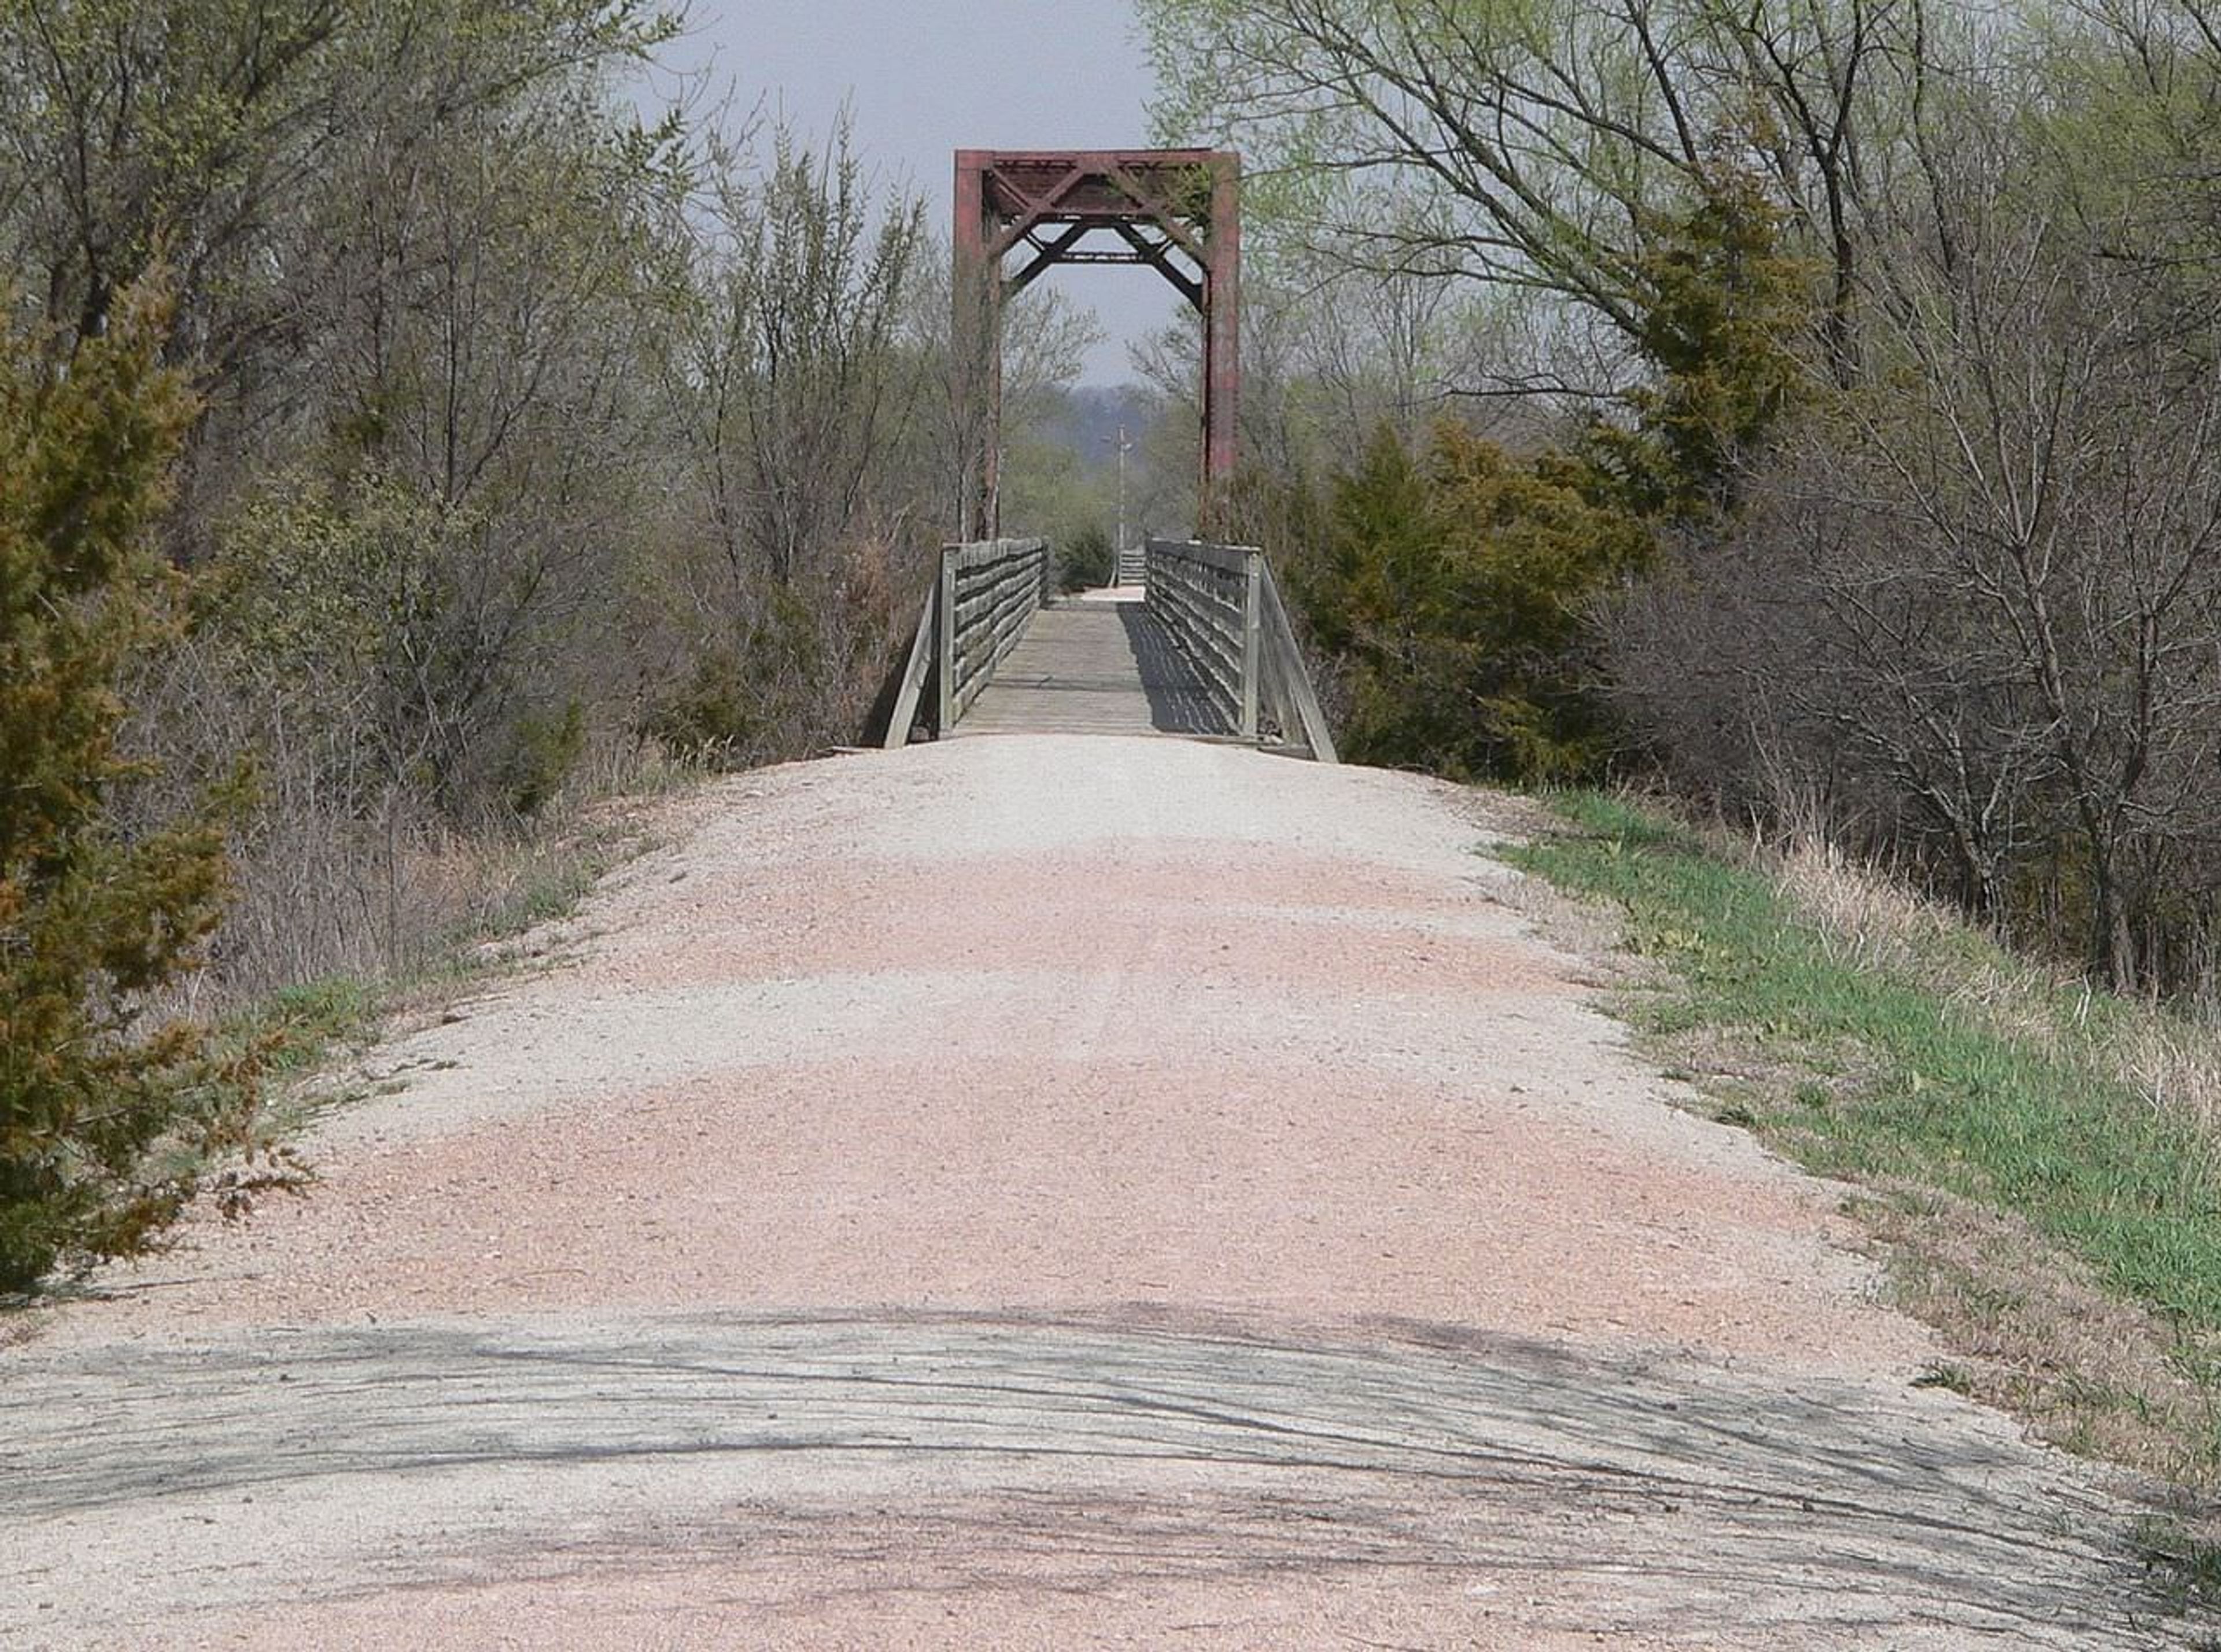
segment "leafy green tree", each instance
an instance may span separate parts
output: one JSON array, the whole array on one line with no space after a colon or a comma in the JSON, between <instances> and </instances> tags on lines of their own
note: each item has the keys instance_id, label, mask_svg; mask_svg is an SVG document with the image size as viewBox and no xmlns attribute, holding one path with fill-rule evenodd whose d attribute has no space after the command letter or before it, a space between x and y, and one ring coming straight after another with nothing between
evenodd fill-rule
<instances>
[{"instance_id":1,"label":"leafy green tree","mask_svg":"<svg viewBox=\"0 0 2221 1652\"><path fill-rule=\"evenodd\" d=\"M1158 128L1167 140L1231 139L1263 164L1251 201L1267 227L1330 245L1359 266L1389 278L1479 278L1536 295L1542 310L1596 324L1605 349L1644 333L1648 226L1667 203L1701 197L1728 136L1736 160L1767 179L1824 278L1819 308L1830 367L1851 377L1876 179L1890 176L1906 148L1941 39L1975 30L1900 0L1784 0L1758 7L1711 0L1138 0L1159 83ZM1390 192L1408 194L1413 207L1384 221L1378 204Z\"/></svg>"},{"instance_id":2,"label":"leafy green tree","mask_svg":"<svg viewBox=\"0 0 2221 1652\"><path fill-rule=\"evenodd\" d=\"M1442 425L1423 460L1386 435L1330 492L1304 598L1316 637L1340 660L1354 754L1458 772L1556 779L1594 771L1618 748L1597 638L1601 598L1649 563L1663 541L1717 531L1733 519L1742 474L1805 384L1854 381L1863 258L1858 143L1893 153L1896 78L1924 60L1899 9L1863 0L1816 0L1742 10L1702 0L1142 0L1141 9L1161 72L1163 135L1227 137L1264 162L1254 204L1261 241L1386 290L1408 290L1381 334L1411 405L1431 311L1420 297L1513 293L1549 358L1536 372L1466 355L1439 396L1530 397L1516 452ZM1329 358L1311 372L1319 384L1363 378ZM1448 303L1469 329L1478 310Z\"/></svg>"},{"instance_id":3,"label":"leafy green tree","mask_svg":"<svg viewBox=\"0 0 2221 1652\"><path fill-rule=\"evenodd\" d=\"M734 587L743 591L764 579L783 587L813 575L874 511L886 449L898 447L917 405L912 366L900 348L904 301L923 245L923 203L898 191L879 196L843 126L822 153L812 153L784 128L775 133L770 166L753 178L740 154L722 154L713 217L700 253L702 290L680 329L679 371L701 391L694 399L688 453L708 484L713 527Z\"/></svg>"},{"instance_id":4,"label":"leafy green tree","mask_svg":"<svg viewBox=\"0 0 2221 1652\"><path fill-rule=\"evenodd\" d=\"M643 0L0 0L0 234L52 321L92 337L103 329L112 299L166 250L174 272L179 339L220 379L247 368L278 341L306 253L295 240L307 203L347 178L365 144L435 154L460 116L513 103L520 91L611 59L641 57L677 30L675 16Z\"/></svg>"},{"instance_id":5,"label":"leafy green tree","mask_svg":"<svg viewBox=\"0 0 2221 1652\"><path fill-rule=\"evenodd\" d=\"M895 641L899 588L909 582L903 553L930 506L916 464L935 374L910 329L925 245L920 201L903 189L876 184L841 125L819 151L775 127L764 166L732 145L709 145L716 176L707 210L696 217L685 297L669 334L665 366L692 551L675 557L668 582L680 666L654 689L640 728L691 757L734 765L787 758L854 737Z\"/></svg>"},{"instance_id":6,"label":"leafy green tree","mask_svg":"<svg viewBox=\"0 0 2221 1652\"><path fill-rule=\"evenodd\" d=\"M143 998L185 967L216 920L226 882L222 827L212 813L133 836L120 827L116 798L141 771L120 744L128 710L119 686L135 660L172 635L176 579L149 542L192 404L178 378L158 366L165 315L144 293L125 293L113 307L106 335L68 351L15 331L0 351L0 1292L29 1289L66 1259L122 1255L142 1245L192 1191L189 1173L149 1167L152 1150L182 1134L208 1136L219 1127L200 1089L212 1076L197 1037L181 1026L150 1032L141 1025Z\"/></svg>"},{"instance_id":7,"label":"leafy green tree","mask_svg":"<svg viewBox=\"0 0 2221 1652\"><path fill-rule=\"evenodd\" d=\"M1450 422L1438 427L1423 463L1386 426L1358 468L1333 485L1322 554L1308 560L1298 589L1317 641L1342 663L1353 754L1453 773L1558 781L1596 773L1621 745L1607 695L1597 624L1604 597L1649 564L1662 537L1715 530L1732 517L1742 467L1792 401L1802 372L1795 347L1804 313L1805 267L1780 250L1780 216L1758 179L1723 166L1690 207L1652 214L1638 275L1639 345L1655 372L1611 417L1598 416L1521 458Z\"/></svg>"}]
</instances>

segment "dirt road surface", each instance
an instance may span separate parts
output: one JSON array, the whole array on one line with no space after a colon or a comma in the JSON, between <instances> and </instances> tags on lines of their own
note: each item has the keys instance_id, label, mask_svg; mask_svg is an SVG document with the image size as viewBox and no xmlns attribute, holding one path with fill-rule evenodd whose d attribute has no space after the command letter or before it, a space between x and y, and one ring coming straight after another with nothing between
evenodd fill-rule
<instances>
[{"instance_id":1,"label":"dirt road surface","mask_svg":"<svg viewBox=\"0 0 2221 1652\"><path fill-rule=\"evenodd\" d=\"M1533 894L1484 850L1517 823L1509 805L1419 779L1168 740L1012 736L753 773L671 805L670 835L547 942L559 956L372 1054L365 1101L330 1115L309 1145L322 1182L241 1228L197 1223L180 1248L38 1317L0 1355L0 1644L43 1647L836 1647L2125 1648L2181 1644L2133 1551L2134 1502L1999 1416L1918 1380L1938 1350L1882 1303L1827 1187L1688 1111L1594 1006L1582 963L1537 938Z\"/></svg>"}]
</instances>

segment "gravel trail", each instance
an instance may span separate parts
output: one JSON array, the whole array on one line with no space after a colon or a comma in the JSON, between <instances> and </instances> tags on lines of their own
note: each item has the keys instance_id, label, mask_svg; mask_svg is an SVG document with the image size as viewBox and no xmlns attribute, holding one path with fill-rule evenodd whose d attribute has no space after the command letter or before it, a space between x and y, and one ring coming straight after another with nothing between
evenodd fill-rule
<instances>
[{"instance_id":1,"label":"gravel trail","mask_svg":"<svg viewBox=\"0 0 2221 1652\"><path fill-rule=\"evenodd\" d=\"M2134 1555L2131 1490L2022 1440L2011 1422L1917 1380L1938 1355L1923 1330L1881 1305L1830 1189L1689 1112L1592 1004L1584 965L1536 936L1519 878L1484 852L1517 826L1511 806L1421 779L1167 739L985 738L748 774L671 804L671 845L632 864L547 944L555 961L371 1053L359 1078L375 1097L330 1113L307 1147L322 1181L241 1228L196 1223L180 1248L41 1315L0 1356L0 1644L46 1647L726 1646L2164 1647L2181 1643Z\"/></svg>"}]
</instances>

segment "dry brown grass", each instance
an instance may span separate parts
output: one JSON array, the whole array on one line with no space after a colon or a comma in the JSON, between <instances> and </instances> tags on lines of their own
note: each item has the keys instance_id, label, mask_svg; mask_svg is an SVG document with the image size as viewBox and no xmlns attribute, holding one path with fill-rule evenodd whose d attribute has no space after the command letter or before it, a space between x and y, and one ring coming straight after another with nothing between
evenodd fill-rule
<instances>
[{"instance_id":1,"label":"dry brown grass","mask_svg":"<svg viewBox=\"0 0 2221 1652\"><path fill-rule=\"evenodd\" d=\"M235 852L235 898L207 963L182 989L177 1009L214 1017L311 983L341 979L380 987L441 973L480 941L516 931L567 905L642 828L637 801L685 784L688 773L652 757L585 770L530 822L487 822L468 829L398 798L381 817L355 818L278 796L266 804Z\"/></svg>"},{"instance_id":2,"label":"dry brown grass","mask_svg":"<svg viewBox=\"0 0 2221 1652\"><path fill-rule=\"evenodd\" d=\"M1907 968L1917 965L1961 926L1959 920L1945 908L1859 864L1826 840L1802 833L1770 852L1754 847L1782 892L1817 926L1838 961L1862 967Z\"/></svg>"},{"instance_id":3,"label":"dry brown grass","mask_svg":"<svg viewBox=\"0 0 2221 1652\"><path fill-rule=\"evenodd\" d=\"M1955 1355L1945 1380L1973 1396L2027 1418L2038 1434L2078 1453L2122 1464L2177 1486L2208 1490L2221 1483L2215 1427L2221 1423L2221 1394L2186 1373L2180 1334L2145 1311L2103 1290L2083 1267L2014 1217L1928 1187L1868 1188L1849 1205L1874 1239L1902 1306L1940 1331Z\"/></svg>"},{"instance_id":4,"label":"dry brown grass","mask_svg":"<svg viewBox=\"0 0 2221 1652\"><path fill-rule=\"evenodd\" d=\"M1758 862L1791 906L1812 922L1834 956L1855 967L1884 968L1924 981L1965 1017L2051 1053L2083 1062L2146 1098L2155 1112L2186 1123L2221 1155L2221 1023L2198 1008L2100 995L2079 979L1993 946L1978 945L1958 914L1817 839L1802 835L1770 851L1755 849Z\"/></svg>"},{"instance_id":5,"label":"dry brown grass","mask_svg":"<svg viewBox=\"0 0 2221 1652\"><path fill-rule=\"evenodd\" d=\"M2210 1023L2155 1010L2104 1041L2114 1068L2144 1096L2155 1111L2192 1121L2214 1155L2221 1155L2221 1036Z\"/></svg>"}]
</instances>

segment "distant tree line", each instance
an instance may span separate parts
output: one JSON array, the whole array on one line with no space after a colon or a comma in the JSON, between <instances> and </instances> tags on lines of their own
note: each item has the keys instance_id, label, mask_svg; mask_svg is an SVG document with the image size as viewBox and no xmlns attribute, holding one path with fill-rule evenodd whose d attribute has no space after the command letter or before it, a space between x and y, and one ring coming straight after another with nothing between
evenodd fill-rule
<instances>
[{"instance_id":1,"label":"distant tree line","mask_svg":"<svg viewBox=\"0 0 2221 1652\"><path fill-rule=\"evenodd\" d=\"M1280 547L1361 755L1463 772L1559 779L1655 766L1724 811L1805 827L1896 865L2013 937L2074 959L2119 987L2211 992L2221 964L2221 13L2205 0L2091 0L2005 9L1918 0L1144 0L1172 136L1231 139L1251 154L1258 262L1276 295L1250 340L1249 529Z\"/></svg>"}]
</instances>

